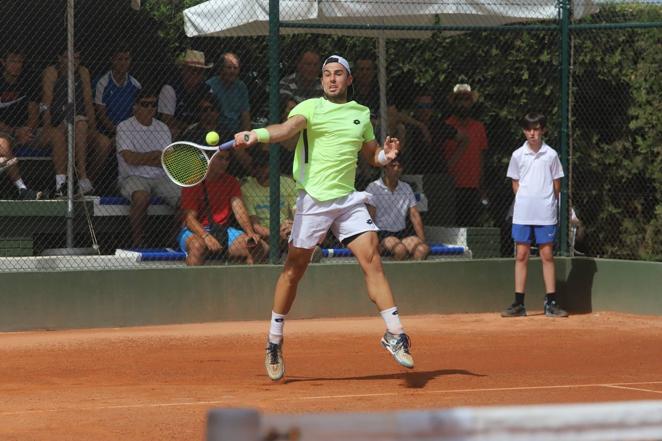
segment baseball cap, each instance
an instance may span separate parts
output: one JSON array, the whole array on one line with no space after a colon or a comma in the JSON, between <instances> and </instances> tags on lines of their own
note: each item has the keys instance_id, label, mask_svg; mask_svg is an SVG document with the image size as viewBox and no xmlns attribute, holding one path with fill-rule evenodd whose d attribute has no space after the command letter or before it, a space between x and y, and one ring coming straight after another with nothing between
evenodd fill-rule
<instances>
[{"instance_id":1,"label":"baseball cap","mask_svg":"<svg viewBox=\"0 0 662 441\"><path fill-rule=\"evenodd\" d=\"M322 69L323 70L326 65L330 63L339 63L345 68L349 75L351 75L351 71L349 63L346 59L338 55L332 55L325 60L323 64Z\"/></svg>"}]
</instances>

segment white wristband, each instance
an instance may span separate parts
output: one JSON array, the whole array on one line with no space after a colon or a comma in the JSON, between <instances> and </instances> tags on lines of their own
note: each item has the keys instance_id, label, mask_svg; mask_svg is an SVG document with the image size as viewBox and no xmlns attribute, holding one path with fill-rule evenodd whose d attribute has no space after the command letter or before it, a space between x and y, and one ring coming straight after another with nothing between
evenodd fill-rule
<instances>
[{"instance_id":1,"label":"white wristband","mask_svg":"<svg viewBox=\"0 0 662 441\"><path fill-rule=\"evenodd\" d=\"M385 153L383 149L381 150L380 150L378 154L377 161L380 165L385 165L392 161L391 160L387 158Z\"/></svg>"}]
</instances>

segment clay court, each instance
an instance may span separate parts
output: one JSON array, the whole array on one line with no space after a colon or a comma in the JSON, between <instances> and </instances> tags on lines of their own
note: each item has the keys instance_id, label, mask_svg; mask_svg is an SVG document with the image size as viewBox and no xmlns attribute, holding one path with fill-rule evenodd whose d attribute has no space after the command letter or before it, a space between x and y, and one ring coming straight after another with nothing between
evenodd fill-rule
<instances>
[{"instance_id":1,"label":"clay court","mask_svg":"<svg viewBox=\"0 0 662 441\"><path fill-rule=\"evenodd\" d=\"M404 323L412 337L416 366L411 372L398 367L378 343L384 322L379 318L289 320L286 329L286 379L272 384L263 373L263 349L267 322L233 322L113 329L0 333L0 440L118 440L131 441L204 439L206 411L213 407L253 407L267 413L307 413L323 411L369 411L519 404L562 403L662 399L662 317L603 312L552 320L533 310L527 318L503 319L494 314L471 314L404 316Z\"/></svg>"}]
</instances>

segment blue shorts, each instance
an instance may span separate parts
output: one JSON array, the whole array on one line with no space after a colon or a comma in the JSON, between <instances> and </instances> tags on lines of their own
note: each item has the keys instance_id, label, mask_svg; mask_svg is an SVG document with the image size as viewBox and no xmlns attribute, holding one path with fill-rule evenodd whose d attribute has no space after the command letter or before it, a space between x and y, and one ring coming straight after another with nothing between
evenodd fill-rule
<instances>
[{"instance_id":1,"label":"blue shorts","mask_svg":"<svg viewBox=\"0 0 662 441\"><path fill-rule=\"evenodd\" d=\"M517 243L526 243L531 244L534 235L535 237L535 243L538 245L553 243L555 240L557 229L557 225L530 225L512 224L512 238Z\"/></svg>"},{"instance_id":2,"label":"blue shorts","mask_svg":"<svg viewBox=\"0 0 662 441\"><path fill-rule=\"evenodd\" d=\"M192 231L185 227L181 231L179 235L177 240L182 251L187 252L186 247L186 243L189 237L194 234ZM227 248L229 248L232 244L240 235L244 234L244 231L231 227L227 227L227 234L228 238L227 243ZM205 231L209 231L209 226L204 227Z\"/></svg>"}]
</instances>

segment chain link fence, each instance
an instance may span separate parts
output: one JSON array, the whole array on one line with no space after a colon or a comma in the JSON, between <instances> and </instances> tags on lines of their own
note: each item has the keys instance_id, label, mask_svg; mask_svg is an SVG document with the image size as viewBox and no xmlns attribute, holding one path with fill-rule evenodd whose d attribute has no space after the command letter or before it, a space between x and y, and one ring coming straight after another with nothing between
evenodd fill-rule
<instances>
[{"instance_id":1,"label":"chain link fence","mask_svg":"<svg viewBox=\"0 0 662 441\"><path fill-rule=\"evenodd\" d=\"M662 203L661 2L572 3L567 42L562 33L563 14L556 2L483 2L301 1L281 2L279 38L268 40L269 1L48 1L3 1L0 7L6 22L3 42L0 120L0 206L2 271L21 271L264 262L277 260L285 250L296 191L291 169L296 139L281 143L275 163L275 149L263 144L245 152L234 152L212 169L216 175L197 188L181 189L171 184L160 167L160 150L175 139L205 144L205 133L215 129L223 142L239 131L282 121L299 101L320 95L321 62L334 53L349 59L354 79L348 96L369 108L376 137L396 136L401 142L400 167L389 167L386 179L359 156L355 187L378 195L376 220L413 236L424 235L432 258L513 256L510 233L513 192L506 172L511 155L525 140L518 122L525 113L538 110L547 116L546 142L562 157L565 175L561 221L564 232L559 250L595 257L662 260ZM380 195L378 186L399 177L405 208L393 206L393 192ZM346 254L330 233L321 250L326 257ZM280 175L280 205L270 203L270 179ZM263 238L255 246L244 233L251 228ZM207 232L196 229L211 222L226 226ZM220 249L221 253L205 254L205 248ZM182 224L192 231L182 235Z\"/></svg>"}]
</instances>

